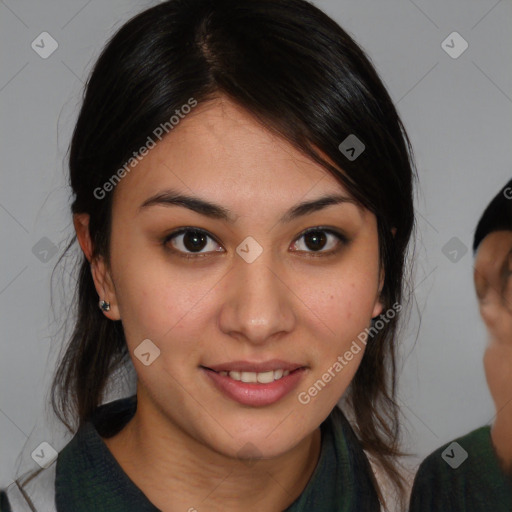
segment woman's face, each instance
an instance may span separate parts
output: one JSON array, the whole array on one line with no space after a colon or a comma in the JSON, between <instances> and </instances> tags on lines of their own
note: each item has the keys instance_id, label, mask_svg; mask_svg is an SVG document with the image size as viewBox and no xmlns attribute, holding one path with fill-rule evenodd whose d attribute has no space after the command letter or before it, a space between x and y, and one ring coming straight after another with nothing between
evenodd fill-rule
<instances>
[{"instance_id":1,"label":"woman's face","mask_svg":"<svg viewBox=\"0 0 512 512\"><path fill-rule=\"evenodd\" d=\"M110 270L99 264L114 285L102 288L97 284L98 294L111 302L110 319L121 319L130 353L138 375L139 409L151 415L161 428L176 429L203 445L230 457L250 456L273 457L288 451L316 429L340 399L358 368L365 348L357 337L382 310L378 295L381 280L376 216L356 205L341 185L326 171L257 123L248 113L225 99L196 106L117 186L114 194ZM332 195L344 197L339 203L296 208L301 204ZM194 204L165 201L170 192L196 199ZM183 233L185 227L201 231ZM207 208L200 201L218 205Z\"/></svg>"}]
</instances>

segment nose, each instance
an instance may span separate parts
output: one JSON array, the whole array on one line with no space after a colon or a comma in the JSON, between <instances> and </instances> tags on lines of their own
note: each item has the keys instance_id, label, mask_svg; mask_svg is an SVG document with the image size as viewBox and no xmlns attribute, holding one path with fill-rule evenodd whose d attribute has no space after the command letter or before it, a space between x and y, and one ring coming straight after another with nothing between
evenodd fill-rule
<instances>
[{"instance_id":1,"label":"nose","mask_svg":"<svg viewBox=\"0 0 512 512\"><path fill-rule=\"evenodd\" d=\"M293 290L293 284L289 282L291 275L272 256L271 251L264 250L257 259L249 263L241 257L236 255L233 263L233 267L228 274L229 281L226 285L226 291L220 312L219 325L221 330L225 333L238 338L254 345L261 345L292 331L296 324L296 311L298 300Z\"/></svg>"}]
</instances>

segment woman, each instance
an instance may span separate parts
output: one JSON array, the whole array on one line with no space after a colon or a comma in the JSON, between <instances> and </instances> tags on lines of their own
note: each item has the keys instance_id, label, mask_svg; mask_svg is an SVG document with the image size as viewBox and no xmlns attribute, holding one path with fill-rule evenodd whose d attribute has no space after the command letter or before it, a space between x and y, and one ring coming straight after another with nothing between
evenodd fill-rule
<instances>
[{"instance_id":1,"label":"woman","mask_svg":"<svg viewBox=\"0 0 512 512\"><path fill-rule=\"evenodd\" d=\"M474 235L473 250L475 255L474 272L474 283L481 315L486 325L489 342L485 350L484 365L488 386L494 401L496 412L492 425L483 426L441 447L427 457L421 464L415 479L411 497L410 511L440 512L448 510L466 512L509 512L512 508L512 256L512 179L496 195L481 216Z\"/></svg>"},{"instance_id":2,"label":"woman","mask_svg":"<svg viewBox=\"0 0 512 512\"><path fill-rule=\"evenodd\" d=\"M413 167L409 142L390 97L363 51L333 20L304 0L170 0L139 14L121 28L104 49L90 77L70 148L70 181L75 196L72 208L76 237L83 252L78 291L76 327L53 384L55 410L77 435L59 454L46 487L55 492L48 499L60 511L289 510L379 510L385 499L368 459L385 474L403 499L404 485L398 468L399 442L398 410L395 400L395 333L400 309L406 253L413 226ZM114 370L130 363L137 372L137 395L105 404L101 400ZM336 403L346 397L346 414L352 416L354 430ZM25 496L37 495L36 477L24 489Z\"/></svg>"}]
</instances>

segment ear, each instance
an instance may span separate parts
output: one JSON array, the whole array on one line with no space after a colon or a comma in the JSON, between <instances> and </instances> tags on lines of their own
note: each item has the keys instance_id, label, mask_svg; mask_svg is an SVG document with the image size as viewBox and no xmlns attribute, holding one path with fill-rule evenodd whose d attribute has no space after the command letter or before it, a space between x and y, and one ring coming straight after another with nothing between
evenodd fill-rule
<instances>
[{"instance_id":1,"label":"ear","mask_svg":"<svg viewBox=\"0 0 512 512\"><path fill-rule=\"evenodd\" d=\"M385 277L385 271L382 265L380 269L379 280L379 285L378 294L375 302L373 311L372 318L379 316L384 310L384 306L381 300L381 295L384 283ZM393 237L396 235L397 229L395 226L391 230Z\"/></svg>"},{"instance_id":2,"label":"ear","mask_svg":"<svg viewBox=\"0 0 512 512\"><path fill-rule=\"evenodd\" d=\"M381 300L381 293L383 288L385 275L384 269L381 265L381 267L379 275L379 284L378 293L375 301L374 308L372 314L372 318L374 318L378 316L383 312L384 306Z\"/></svg>"},{"instance_id":3,"label":"ear","mask_svg":"<svg viewBox=\"0 0 512 512\"><path fill-rule=\"evenodd\" d=\"M102 257L95 257L93 260L93 246L89 231L89 213L73 214L73 221L78 241L83 252L90 264L91 272L95 287L99 297L98 300L104 300L110 303L110 311L103 311L103 314L112 320L120 320L120 316L114 283L111 274L110 270Z\"/></svg>"}]
</instances>

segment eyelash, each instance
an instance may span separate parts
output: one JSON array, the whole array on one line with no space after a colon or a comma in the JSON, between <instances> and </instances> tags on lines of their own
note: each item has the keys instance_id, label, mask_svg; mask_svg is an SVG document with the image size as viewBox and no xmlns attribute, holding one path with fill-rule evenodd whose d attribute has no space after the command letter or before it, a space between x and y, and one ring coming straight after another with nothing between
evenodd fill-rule
<instances>
[{"instance_id":1,"label":"eyelash","mask_svg":"<svg viewBox=\"0 0 512 512\"><path fill-rule=\"evenodd\" d=\"M181 257L188 259L197 259L209 256L214 252L222 252L220 251L211 251L204 253L185 253L168 246L168 243L177 236L191 232L202 234L213 240L219 245L220 245L215 238L206 231L199 228L189 227L181 228L165 236L161 244L167 249ZM330 234L336 237L342 246L347 245L350 241L345 235L332 229L320 227L310 228L300 234L294 241L294 243L303 237L311 233L322 232ZM341 250L341 246L328 251L295 251L305 253L307 258L324 257L333 256Z\"/></svg>"}]
</instances>

